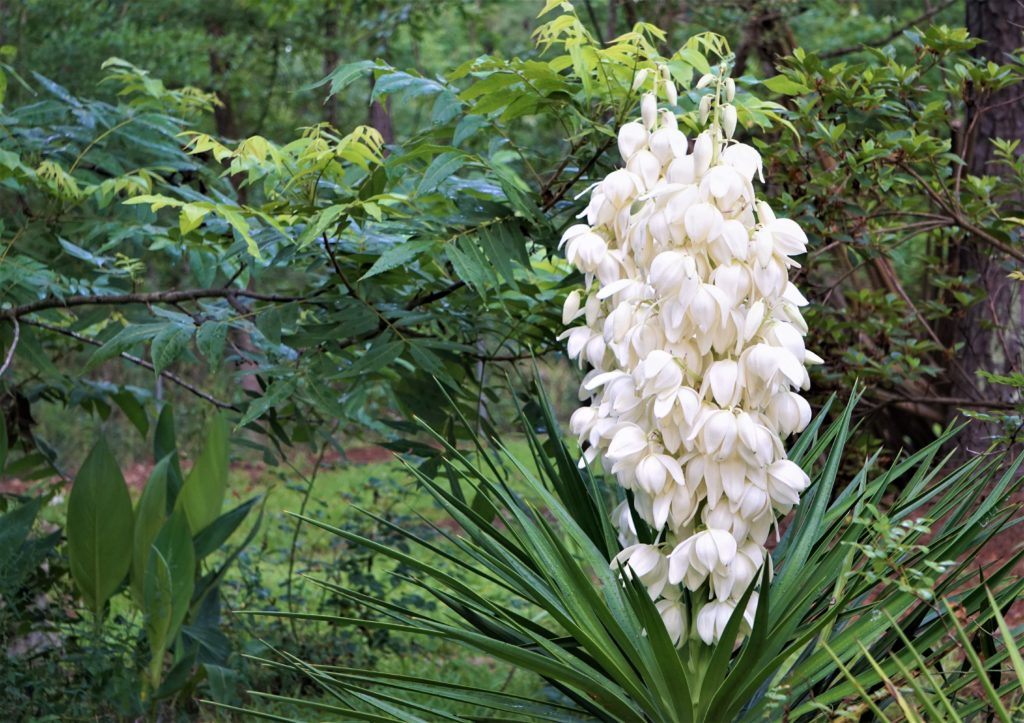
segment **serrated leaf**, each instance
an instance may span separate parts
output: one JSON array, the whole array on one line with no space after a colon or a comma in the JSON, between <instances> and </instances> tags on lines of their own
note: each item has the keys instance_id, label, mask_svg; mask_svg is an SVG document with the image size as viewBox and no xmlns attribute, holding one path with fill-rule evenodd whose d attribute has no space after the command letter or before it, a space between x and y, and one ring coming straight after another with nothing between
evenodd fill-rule
<instances>
[{"instance_id":1,"label":"serrated leaf","mask_svg":"<svg viewBox=\"0 0 1024 723\"><path fill-rule=\"evenodd\" d=\"M257 314L255 321L256 327L270 343L277 345L281 343L281 333L282 321L279 309L275 306L269 306Z\"/></svg>"},{"instance_id":2,"label":"serrated leaf","mask_svg":"<svg viewBox=\"0 0 1024 723\"><path fill-rule=\"evenodd\" d=\"M172 322L153 338L151 349L151 358L157 375L176 360L187 347L195 331L195 326L184 326Z\"/></svg>"},{"instance_id":3,"label":"serrated leaf","mask_svg":"<svg viewBox=\"0 0 1024 723\"><path fill-rule=\"evenodd\" d=\"M434 191L438 185L451 176L465 164L465 157L461 152L451 151L442 154L433 159L420 182L416 194L420 195Z\"/></svg>"},{"instance_id":4,"label":"serrated leaf","mask_svg":"<svg viewBox=\"0 0 1024 723\"><path fill-rule=\"evenodd\" d=\"M435 242L428 240L413 240L391 246L380 255L371 267L359 280L364 280L385 272L407 263L423 252L433 247Z\"/></svg>"},{"instance_id":5,"label":"serrated leaf","mask_svg":"<svg viewBox=\"0 0 1024 723\"><path fill-rule=\"evenodd\" d=\"M285 379L273 382L264 395L252 401L241 419L237 424L235 428L241 428L254 421L281 402L289 398L297 387L294 379Z\"/></svg>"},{"instance_id":6,"label":"serrated leaf","mask_svg":"<svg viewBox=\"0 0 1024 723\"><path fill-rule=\"evenodd\" d=\"M139 343L151 340L167 327L165 323L147 323L130 325L123 328L113 337L90 355L84 367L83 372L88 372L101 363L116 356Z\"/></svg>"},{"instance_id":7,"label":"serrated leaf","mask_svg":"<svg viewBox=\"0 0 1024 723\"><path fill-rule=\"evenodd\" d=\"M212 210L208 204L201 205L196 203L187 203L181 207L179 218L179 230L182 235L187 234L201 225L205 216Z\"/></svg>"},{"instance_id":8,"label":"serrated leaf","mask_svg":"<svg viewBox=\"0 0 1024 723\"><path fill-rule=\"evenodd\" d=\"M478 131L489 123L488 119L482 115L467 115L457 124L453 135L452 145L457 146L461 146L465 140L476 135Z\"/></svg>"},{"instance_id":9,"label":"serrated leaf","mask_svg":"<svg viewBox=\"0 0 1024 723\"><path fill-rule=\"evenodd\" d=\"M216 368L219 364L223 355L229 325L224 321L203 322L196 333L196 344L199 351L206 359L211 368Z\"/></svg>"},{"instance_id":10,"label":"serrated leaf","mask_svg":"<svg viewBox=\"0 0 1024 723\"><path fill-rule=\"evenodd\" d=\"M250 226L248 222L241 214L239 210L234 208L218 205L216 211L244 240L248 251L253 258L259 261L264 260L257 243L250 233Z\"/></svg>"},{"instance_id":11,"label":"serrated leaf","mask_svg":"<svg viewBox=\"0 0 1024 723\"><path fill-rule=\"evenodd\" d=\"M388 341L378 340L367 351L340 374L338 378L348 378L372 371L379 371L388 366L400 356L405 346L404 342L397 340Z\"/></svg>"}]
</instances>

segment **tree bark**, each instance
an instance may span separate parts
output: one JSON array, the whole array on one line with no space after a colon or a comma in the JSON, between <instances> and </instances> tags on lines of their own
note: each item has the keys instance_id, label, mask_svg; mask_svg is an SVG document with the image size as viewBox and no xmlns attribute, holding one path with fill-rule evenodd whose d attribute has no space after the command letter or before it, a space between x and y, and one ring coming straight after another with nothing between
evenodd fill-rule
<instances>
[{"instance_id":1,"label":"tree bark","mask_svg":"<svg viewBox=\"0 0 1024 723\"><path fill-rule=\"evenodd\" d=\"M390 109L391 102L390 98L386 98L384 103L373 99L370 104L368 121L370 126L380 132L385 144L391 144L394 140L394 134L391 114ZM375 82L375 78L371 77L370 81L371 97Z\"/></svg>"},{"instance_id":2,"label":"tree bark","mask_svg":"<svg viewBox=\"0 0 1024 723\"><path fill-rule=\"evenodd\" d=\"M323 54L322 75L327 76L338 66L340 58L338 46L339 7L329 3L325 8L322 22L325 41ZM338 119L337 115L338 109L337 99L332 95L326 101L324 107L325 121L337 128Z\"/></svg>"},{"instance_id":3,"label":"tree bark","mask_svg":"<svg viewBox=\"0 0 1024 723\"><path fill-rule=\"evenodd\" d=\"M966 238L960 244L958 256L960 272L976 278L972 283L985 291L987 298L967 308L956 326L956 341L963 343L958 359L966 374L953 377L954 395L985 401L1014 402L1018 394L1012 387L992 384L976 376L979 370L1005 375L1024 369L1024 296L1021 282L1008 278L1012 265L1004 254L994 252L974 239ZM1011 87L986 96L974 98L968 105L967 127L974 129L965 141L967 172L979 176L1004 174L1003 169L995 163L993 139L1024 140L1024 114L1019 101L1013 101L1021 92L1020 87ZM1019 0L966 0L966 23L971 35L983 40L972 53L999 63L1005 62L1007 54L1024 45L1024 3ZM983 452L1002 432L995 424L976 424L970 426L960 441L964 454ZM1023 191L1015 200L1024 200Z\"/></svg>"}]
</instances>

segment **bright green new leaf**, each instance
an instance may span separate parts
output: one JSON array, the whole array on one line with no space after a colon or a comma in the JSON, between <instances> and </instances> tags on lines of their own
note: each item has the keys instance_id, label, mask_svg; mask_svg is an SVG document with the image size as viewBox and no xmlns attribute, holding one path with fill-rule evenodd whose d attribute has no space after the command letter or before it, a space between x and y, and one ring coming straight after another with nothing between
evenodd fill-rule
<instances>
[{"instance_id":1,"label":"bright green new leaf","mask_svg":"<svg viewBox=\"0 0 1024 723\"><path fill-rule=\"evenodd\" d=\"M761 82L773 92L791 96L809 93L811 89L791 79L784 75L776 75Z\"/></svg>"}]
</instances>

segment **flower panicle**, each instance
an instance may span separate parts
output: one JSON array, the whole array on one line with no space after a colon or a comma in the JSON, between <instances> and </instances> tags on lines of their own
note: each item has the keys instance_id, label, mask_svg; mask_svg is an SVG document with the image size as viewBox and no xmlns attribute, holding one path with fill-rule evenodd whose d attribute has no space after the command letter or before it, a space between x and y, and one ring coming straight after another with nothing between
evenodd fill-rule
<instances>
[{"instance_id":1,"label":"flower panicle","mask_svg":"<svg viewBox=\"0 0 1024 723\"><path fill-rule=\"evenodd\" d=\"M735 83L723 73L702 77L696 88L713 88L700 100L699 117L710 125L690 141L678 127L674 113L657 107L657 81L673 86L666 72L655 76L655 90L641 97L641 120L626 123L618 130L618 149L624 163L592 188L581 222L566 229L561 242L568 260L584 274L586 288L569 293L563 311L568 354L587 370L580 389L581 405L569 422L584 449L581 465L599 460L631 497L612 513L623 549L612 565L643 582L677 645L695 636L709 645L718 639L739 600L769 560L765 545L777 519L795 507L810 480L786 455L783 440L807 427L812 411L799 392L809 387L808 366L823 361L803 346L808 327L800 310L808 302L788 278L807 246L807 236L796 222L779 216L755 194L754 179L763 182L763 163L757 149L732 139L736 128ZM635 527L639 519L655 533L655 543L642 545ZM757 598L755 592L743 614L749 631Z\"/></svg>"}]
</instances>

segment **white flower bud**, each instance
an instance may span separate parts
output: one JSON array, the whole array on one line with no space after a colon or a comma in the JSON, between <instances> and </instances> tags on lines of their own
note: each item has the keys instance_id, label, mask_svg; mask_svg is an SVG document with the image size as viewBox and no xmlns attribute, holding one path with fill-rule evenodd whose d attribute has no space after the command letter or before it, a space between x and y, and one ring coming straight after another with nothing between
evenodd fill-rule
<instances>
[{"instance_id":1,"label":"white flower bud","mask_svg":"<svg viewBox=\"0 0 1024 723\"><path fill-rule=\"evenodd\" d=\"M649 131L653 129L655 125L657 117L657 100L653 93L646 93L641 100L641 114L645 128Z\"/></svg>"},{"instance_id":2,"label":"white flower bud","mask_svg":"<svg viewBox=\"0 0 1024 723\"><path fill-rule=\"evenodd\" d=\"M704 74L698 81L696 85L696 89L700 90L705 88L709 86L715 79L714 75L708 74Z\"/></svg>"},{"instance_id":3,"label":"white flower bud","mask_svg":"<svg viewBox=\"0 0 1024 723\"><path fill-rule=\"evenodd\" d=\"M643 86L648 76L648 69L645 68L638 71L634 77L631 90L635 92Z\"/></svg>"},{"instance_id":4,"label":"white flower bud","mask_svg":"<svg viewBox=\"0 0 1024 723\"><path fill-rule=\"evenodd\" d=\"M579 316L581 295L579 290L574 290L568 294L563 306L562 321L563 325L568 325L572 321Z\"/></svg>"},{"instance_id":5,"label":"white flower bud","mask_svg":"<svg viewBox=\"0 0 1024 723\"><path fill-rule=\"evenodd\" d=\"M705 95L700 100L698 106L698 117L700 125L705 125L707 122L710 115L711 105L713 99L711 95Z\"/></svg>"},{"instance_id":6,"label":"white flower bud","mask_svg":"<svg viewBox=\"0 0 1024 723\"><path fill-rule=\"evenodd\" d=\"M734 79L728 78L726 81L725 86L726 92L725 96L728 103L732 103L734 101L736 93L736 85Z\"/></svg>"},{"instance_id":7,"label":"white flower bud","mask_svg":"<svg viewBox=\"0 0 1024 723\"><path fill-rule=\"evenodd\" d=\"M737 123L737 112L735 106L728 104L722 106L721 110L722 114L722 119L721 119L723 131L727 139L733 138Z\"/></svg>"},{"instance_id":8,"label":"white flower bud","mask_svg":"<svg viewBox=\"0 0 1024 723\"><path fill-rule=\"evenodd\" d=\"M710 167L713 154L714 144L711 133L708 130L698 135L695 141L693 154L695 175L699 177L706 173Z\"/></svg>"}]
</instances>

